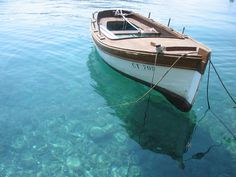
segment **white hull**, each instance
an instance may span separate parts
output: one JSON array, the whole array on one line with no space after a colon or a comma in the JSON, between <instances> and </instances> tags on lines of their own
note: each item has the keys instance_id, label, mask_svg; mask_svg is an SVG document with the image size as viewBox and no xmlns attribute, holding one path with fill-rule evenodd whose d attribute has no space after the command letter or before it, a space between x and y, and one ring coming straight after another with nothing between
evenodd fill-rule
<instances>
[{"instance_id":1,"label":"white hull","mask_svg":"<svg viewBox=\"0 0 236 177\"><path fill-rule=\"evenodd\" d=\"M172 68L170 71L164 78L157 86L165 89L179 96L185 100L191 105L193 104L195 96L197 92L201 78L202 75L198 72L197 71L184 69ZM108 64L119 71L139 80L141 80L147 83L151 84L153 75L153 73L155 73L154 77L153 82L152 84L156 84L161 78L169 68L170 67L156 66L151 65L135 62L130 61L110 55L101 50L96 46L97 50L99 54L105 61Z\"/></svg>"}]
</instances>

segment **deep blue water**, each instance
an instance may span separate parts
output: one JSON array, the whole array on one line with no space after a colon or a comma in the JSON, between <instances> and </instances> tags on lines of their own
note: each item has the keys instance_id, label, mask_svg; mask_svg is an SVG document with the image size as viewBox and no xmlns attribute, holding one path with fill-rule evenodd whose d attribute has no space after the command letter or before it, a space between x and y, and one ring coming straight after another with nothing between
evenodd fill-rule
<instances>
[{"instance_id":1,"label":"deep blue water","mask_svg":"<svg viewBox=\"0 0 236 177\"><path fill-rule=\"evenodd\" d=\"M144 119L147 98L134 105L115 107L110 106L135 100L146 92L148 88L117 73L103 63L94 48L89 29L91 13L96 10L107 8L122 8L131 9L146 15L150 12L152 18L166 24L169 18L172 18L171 26L180 32L185 25L187 34L210 47L213 51L212 60L221 75L226 86L235 98L236 94L236 3L232 0L206 0L202 2L195 0L181 1L173 0L147 1L135 0L111 1L105 0L101 1L49 0L38 1L24 0L0 0L0 177L7 177L73 177L77 176L114 177L136 176L153 177L236 177L236 142L220 122L215 119L209 112L199 124L198 122L207 107L206 100L206 73L202 81L199 93L193 108L189 113L183 113L177 110L162 96L156 92L152 93L147 119ZM212 109L216 114L220 116L227 126L236 134L236 110L231 100L227 97L214 72L212 71L210 85L210 98Z\"/></svg>"}]
</instances>

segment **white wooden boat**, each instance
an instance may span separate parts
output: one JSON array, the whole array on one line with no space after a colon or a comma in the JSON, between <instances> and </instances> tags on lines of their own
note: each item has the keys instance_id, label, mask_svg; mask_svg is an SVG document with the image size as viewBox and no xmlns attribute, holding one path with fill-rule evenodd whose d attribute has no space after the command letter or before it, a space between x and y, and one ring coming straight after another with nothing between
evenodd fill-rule
<instances>
[{"instance_id":1,"label":"white wooden boat","mask_svg":"<svg viewBox=\"0 0 236 177\"><path fill-rule=\"evenodd\" d=\"M189 111L193 105L199 86L202 76L203 75L211 53L209 48L187 36L179 33L170 28L132 11L122 10L106 10L93 13L91 23L91 31L94 42L99 54L107 64L117 71L128 77L151 87L160 92L173 104L182 111Z\"/></svg>"}]
</instances>

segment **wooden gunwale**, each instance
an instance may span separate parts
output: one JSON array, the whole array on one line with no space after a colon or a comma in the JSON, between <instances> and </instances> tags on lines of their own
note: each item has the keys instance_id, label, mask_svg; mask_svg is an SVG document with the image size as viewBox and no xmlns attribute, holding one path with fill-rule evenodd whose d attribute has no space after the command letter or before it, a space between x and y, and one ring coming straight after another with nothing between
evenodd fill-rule
<instances>
[{"instance_id":1,"label":"wooden gunwale","mask_svg":"<svg viewBox=\"0 0 236 177\"><path fill-rule=\"evenodd\" d=\"M170 28L168 28L160 23L157 22L151 19L141 15L137 13L134 13L133 11L132 15L140 20L140 19L144 21L142 22L148 22L153 25L156 26L158 26L158 28L162 28L161 29L170 33L174 35L180 39L184 39L185 37L181 34L175 31Z\"/></svg>"},{"instance_id":2,"label":"wooden gunwale","mask_svg":"<svg viewBox=\"0 0 236 177\"><path fill-rule=\"evenodd\" d=\"M99 48L103 51L109 54L117 57L123 59L134 62L142 63L152 65L154 65L156 54L155 52L146 52L134 50L126 50L119 48L107 45L107 44L103 42L93 35L93 37L94 41ZM201 66L202 60L200 57L196 55L197 56L192 56L184 57L178 61L174 67L177 68L187 69L199 71L201 73L202 73ZM172 65L181 55L175 54L159 54L158 56L157 65L162 66L168 67Z\"/></svg>"}]
</instances>

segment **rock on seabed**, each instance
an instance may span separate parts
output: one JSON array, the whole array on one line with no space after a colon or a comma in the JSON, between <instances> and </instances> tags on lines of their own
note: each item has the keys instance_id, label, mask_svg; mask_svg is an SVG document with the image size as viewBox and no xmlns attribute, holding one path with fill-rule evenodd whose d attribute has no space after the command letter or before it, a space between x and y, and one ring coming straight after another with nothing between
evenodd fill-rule
<instances>
[{"instance_id":1,"label":"rock on seabed","mask_svg":"<svg viewBox=\"0 0 236 177\"><path fill-rule=\"evenodd\" d=\"M76 169L80 167L81 163L79 158L77 157L75 157L69 156L66 161L67 166L70 168L76 168Z\"/></svg>"},{"instance_id":2,"label":"rock on seabed","mask_svg":"<svg viewBox=\"0 0 236 177\"><path fill-rule=\"evenodd\" d=\"M104 130L100 127L93 127L91 128L89 133L90 133L91 138L97 139L98 138L102 138L105 134Z\"/></svg>"}]
</instances>

